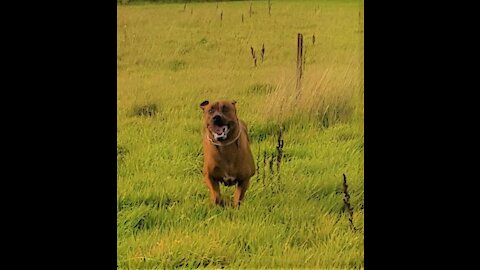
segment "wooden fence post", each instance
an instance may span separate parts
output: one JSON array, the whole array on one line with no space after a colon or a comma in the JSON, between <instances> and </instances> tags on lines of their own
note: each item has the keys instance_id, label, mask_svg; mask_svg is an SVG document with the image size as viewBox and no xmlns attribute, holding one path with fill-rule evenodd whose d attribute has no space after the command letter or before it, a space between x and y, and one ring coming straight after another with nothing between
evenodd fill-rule
<instances>
[{"instance_id":1,"label":"wooden fence post","mask_svg":"<svg viewBox=\"0 0 480 270\"><path fill-rule=\"evenodd\" d=\"M301 81L303 73L303 35L300 33L298 33L297 46L297 82L296 86L298 93L297 91L297 96L301 86Z\"/></svg>"}]
</instances>

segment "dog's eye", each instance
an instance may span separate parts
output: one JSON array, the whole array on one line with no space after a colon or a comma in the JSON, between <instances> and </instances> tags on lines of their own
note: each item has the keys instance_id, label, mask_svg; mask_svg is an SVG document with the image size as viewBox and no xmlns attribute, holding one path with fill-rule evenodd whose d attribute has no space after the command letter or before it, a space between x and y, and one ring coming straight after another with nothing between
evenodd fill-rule
<instances>
[{"instance_id":1,"label":"dog's eye","mask_svg":"<svg viewBox=\"0 0 480 270\"><path fill-rule=\"evenodd\" d=\"M207 111L211 114L214 113L214 109L212 108Z\"/></svg>"},{"instance_id":2,"label":"dog's eye","mask_svg":"<svg viewBox=\"0 0 480 270\"><path fill-rule=\"evenodd\" d=\"M227 110L229 110L227 106L223 106L222 109L222 111L225 113L229 111Z\"/></svg>"}]
</instances>

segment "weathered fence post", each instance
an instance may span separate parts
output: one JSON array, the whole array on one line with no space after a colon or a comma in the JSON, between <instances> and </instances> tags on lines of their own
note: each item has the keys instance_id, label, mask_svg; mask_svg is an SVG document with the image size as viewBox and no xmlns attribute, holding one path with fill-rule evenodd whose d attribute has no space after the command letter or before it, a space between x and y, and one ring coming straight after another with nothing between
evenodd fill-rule
<instances>
[{"instance_id":1,"label":"weathered fence post","mask_svg":"<svg viewBox=\"0 0 480 270\"><path fill-rule=\"evenodd\" d=\"M263 64L264 59L265 49L264 44L262 44L261 55L261 60Z\"/></svg>"},{"instance_id":2,"label":"weathered fence post","mask_svg":"<svg viewBox=\"0 0 480 270\"><path fill-rule=\"evenodd\" d=\"M127 24L124 24L123 31L124 29L123 33L124 31L124 41L126 44L127 40Z\"/></svg>"},{"instance_id":3,"label":"weathered fence post","mask_svg":"<svg viewBox=\"0 0 480 270\"><path fill-rule=\"evenodd\" d=\"M361 13L359 10L359 32L363 31L362 30L361 17Z\"/></svg>"},{"instance_id":4,"label":"weathered fence post","mask_svg":"<svg viewBox=\"0 0 480 270\"><path fill-rule=\"evenodd\" d=\"M300 33L298 33L297 48L297 82L296 86L298 93L297 91L297 96L300 90L301 85L301 81L303 73L303 35Z\"/></svg>"},{"instance_id":5,"label":"weathered fence post","mask_svg":"<svg viewBox=\"0 0 480 270\"><path fill-rule=\"evenodd\" d=\"M249 17L253 16L252 15L252 1L250 1L250 6L249 13Z\"/></svg>"},{"instance_id":6,"label":"weathered fence post","mask_svg":"<svg viewBox=\"0 0 480 270\"><path fill-rule=\"evenodd\" d=\"M257 64L257 60L254 49L255 48L251 47L251 51L252 57L254 61L254 65L256 68Z\"/></svg>"}]
</instances>

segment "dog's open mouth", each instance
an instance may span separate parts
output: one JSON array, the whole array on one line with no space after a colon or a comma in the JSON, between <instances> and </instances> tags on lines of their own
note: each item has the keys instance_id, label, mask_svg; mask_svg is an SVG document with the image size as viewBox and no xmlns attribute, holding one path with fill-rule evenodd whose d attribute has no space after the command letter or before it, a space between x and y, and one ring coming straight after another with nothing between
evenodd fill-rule
<instances>
[{"instance_id":1,"label":"dog's open mouth","mask_svg":"<svg viewBox=\"0 0 480 270\"><path fill-rule=\"evenodd\" d=\"M221 141L226 140L229 129L227 125L219 126L214 125L211 129L212 135L213 135L215 140Z\"/></svg>"}]
</instances>

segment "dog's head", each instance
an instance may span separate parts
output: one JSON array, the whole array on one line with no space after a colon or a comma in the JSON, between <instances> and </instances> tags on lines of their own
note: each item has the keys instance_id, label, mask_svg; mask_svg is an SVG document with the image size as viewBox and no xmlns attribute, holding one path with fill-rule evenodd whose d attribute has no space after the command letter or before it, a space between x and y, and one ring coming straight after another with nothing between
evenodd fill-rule
<instances>
[{"instance_id":1,"label":"dog's head","mask_svg":"<svg viewBox=\"0 0 480 270\"><path fill-rule=\"evenodd\" d=\"M212 135L215 140L220 141L224 141L228 138L229 134L236 134L235 130L237 129L238 123L238 119L236 113L236 106L235 108L236 101L229 101L223 100L211 103L207 100L200 104L200 106L203 111L204 124L207 129Z\"/></svg>"}]
</instances>

